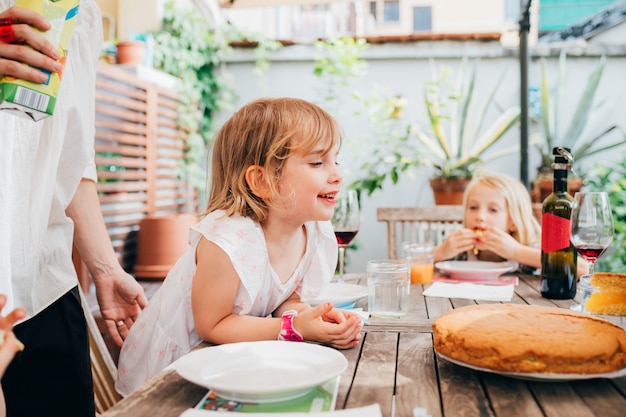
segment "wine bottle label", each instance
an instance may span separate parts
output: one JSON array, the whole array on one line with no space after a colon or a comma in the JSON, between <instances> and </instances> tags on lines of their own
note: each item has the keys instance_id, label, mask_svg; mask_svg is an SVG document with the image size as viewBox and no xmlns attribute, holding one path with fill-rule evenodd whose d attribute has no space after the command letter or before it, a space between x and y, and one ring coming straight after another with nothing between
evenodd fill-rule
<instances>
[{"instance_id":1,"label":"wine bottle label","mask_svg":"<svg viewBox=\"0 0 626 417\"><path fill-rule=\"evenodd\" d=\"M542 216L542 231L541 246L543 252L548 253L568 248L570 245L570 235L569 228L570 220L565 218L560 217L551 213L544 213Z\"/></svg>"}]
</instances>

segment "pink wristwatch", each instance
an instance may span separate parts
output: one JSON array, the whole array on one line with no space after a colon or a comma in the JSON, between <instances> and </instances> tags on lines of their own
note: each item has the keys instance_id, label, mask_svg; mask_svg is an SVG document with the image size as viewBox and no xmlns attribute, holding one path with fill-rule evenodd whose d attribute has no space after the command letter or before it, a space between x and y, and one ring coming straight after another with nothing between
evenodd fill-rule
<instances>
[{"instance_id":1,"label":"pink wristwatch","mask_svg":"<svg viewBox=\"0 0 626 417\"><path fill-rule=\"evenodd\" d=\"M278 335L278 340L287 341L293 341L300 342L305 341L303 337L294 327L293 322L298 313L294 310L287 310L282 314L282 318L281 329Z\"/></svg>"}]
</instances>

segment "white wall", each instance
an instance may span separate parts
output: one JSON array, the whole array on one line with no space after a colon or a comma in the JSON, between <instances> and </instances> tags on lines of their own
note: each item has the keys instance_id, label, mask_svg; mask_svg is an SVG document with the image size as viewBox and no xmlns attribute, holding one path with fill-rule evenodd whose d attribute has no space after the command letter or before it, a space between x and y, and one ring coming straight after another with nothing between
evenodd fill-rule
<instances>
[{"instance_id":1,"label":"white wall","mask_svg":"<svg viewBox=\"0 0 626 417\"><path fill-rule=\"evenodd\" d=\"M391 91L404 94L409 100L404 113L404 122L423 120L422 85L430 77L428 59L433 56L438 63L458 67L461 56L481 57L477 88L487 92L502 70L507 70L506 79L496 95L496 101L502 109L519 103L519 65L516 51L503 49L498 43L458 42L419 42L412 43L371 45L365 54L369 69L366 77L357 81L349 90L366 95L377 86L386 87ZM269 73L261 78L253 74L253 52L249 50L236 50L226 66L236 82L236 90L240 97L235 109L253 99L265 96L293 96L320 103L318 94L321 80L313 75L315 50L309 46L297 45L275 52ZM357 237L359 249L348 253L349 261L347 271L364 271L366 260L386 256L386 228L376 220L376 208L382 206L433 205L433 196L427 181L431 173L427 168L421 168L412 176L404 175L395 187L388 183L383 191L362 200L362 227ZM626 83L622 80L626 66L626 56L608 56L608 63L599 91L599 97L605 98L608 104L603 112L602 127L617 122L626 131L623 109L626 104ZM363 148L377 139L369 135L364 119L354 118L355 103L346 95L342 100L341 114L337 116L344 128L346 136ZM583 88L587 77L598 61L598 57L571 56L568 60L568 76L573 106ZM520 155L512 155L484 167L487 171L502 172L520 178ZM537 58L530 61L529 85L539 85L540 67ZM507 147L518 145L520 135L518 127L508 134L500 146ZM352 168L350 146L343 149L344 169L349 176ZM539 155L531 149L529 172L533 179ZM549 57L551 74L555 75L557 51ZM619 158L619 151L600 156L606 159ZM218 116L218 124L229 116L230 112L224 112ZM564 109L571 114L574 109Z\"/></svg>"}]
</instances>

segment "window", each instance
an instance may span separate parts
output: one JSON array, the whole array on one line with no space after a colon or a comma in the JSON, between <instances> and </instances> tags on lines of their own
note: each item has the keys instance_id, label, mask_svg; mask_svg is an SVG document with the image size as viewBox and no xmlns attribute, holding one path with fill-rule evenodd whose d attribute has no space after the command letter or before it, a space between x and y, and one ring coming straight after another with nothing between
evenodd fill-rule
<instances>
[{"instance_id":1,"label":"window","mask_svg":"<svg viewBox=\"0 0 626 417\"><path fill-rule=\"evenodd\" d=\"M376 1L371 1L369 4L370 14L373 18L375 22L377 19L377 3Z\"/></svg>"},{"instance_id":2,"label":"window","mask_svg":"<svg viewBox=\"0 0 626 417\"><path fill-rule=\"evenodd\" d=\"M528 0L522 0L520 4L520 0L504 0L504 20L516 22L515 21L519 20L521 13L522 7L526 7Z\"/></svg>"},{"instance_id":3,"label":"window","mask_svg":"<svg viewBox=\"0 0 626 417\"><path fill-rule=\"evenodd\" d=\"M413 31L416 32L432 31L432 7L413 7Z\"/></svg>"},{"instance_id":4,"label":"window","mask_svg":"<svg viewBox=\"0 0 626 417\"><path fill-rule=\"evenodd\" d=\"M386 22L395 22L399 21L399 1L385 0L383 4L383 20Z\"/></svg>"}]
</instances>

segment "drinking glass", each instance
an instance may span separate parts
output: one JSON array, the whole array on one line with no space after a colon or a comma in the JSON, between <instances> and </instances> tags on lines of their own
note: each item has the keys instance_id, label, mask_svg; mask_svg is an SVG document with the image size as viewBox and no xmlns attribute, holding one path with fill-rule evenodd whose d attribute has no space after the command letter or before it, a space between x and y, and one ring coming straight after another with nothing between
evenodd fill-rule
<instances>
[{"instance_id":1,"label":"drinking glass","mask_svg":"<svg viewBox=\"0 0 626 417\"><path fill-rule=\"evenodd\" d=\"M607 192L577 192L574 197L574 203L571 214L570 229L570 239L580 255L589 263L589 273L580 277L576 298L581 301L579 305L572 306L573 310L583 311L586 302L593 290L590 280L594 273L595 262L606 250L610 245L613 239L614 229L611 209Z\"/></svg>"},{"instance_id":2,"label":"drinking glass","mask_svg":"<svg viewBox=\"0 0 626 417\"><path fill-rule=\"evenodd\" d=\"M341 190L336 197L336 203L333 216L331 220L339 248L339 254L338 267L339 273L338 282L343 282L345 249L349 244L358 232L360 221L360 214L357 194L355 190Z\"/></svg>"}]
</instances>

